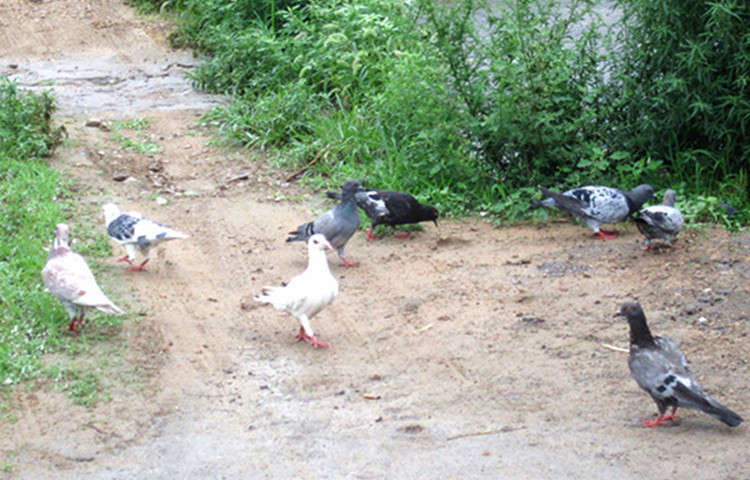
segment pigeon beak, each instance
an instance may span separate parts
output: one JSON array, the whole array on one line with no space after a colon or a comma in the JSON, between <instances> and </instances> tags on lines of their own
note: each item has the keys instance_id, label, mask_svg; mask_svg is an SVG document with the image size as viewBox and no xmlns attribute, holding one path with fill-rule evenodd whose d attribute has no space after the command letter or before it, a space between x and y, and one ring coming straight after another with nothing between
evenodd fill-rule
<instances>
[{"instance_id":1,"label":"pigeon beak","mask_svg":"<svg viewBox=\"0 0 750 480\"><path fill-rule=\"evenodd\" d=\"M613 319L615 317L619 317L623 316L622 312L619 310L613 315Z\"/></svg>"}]
</instances>

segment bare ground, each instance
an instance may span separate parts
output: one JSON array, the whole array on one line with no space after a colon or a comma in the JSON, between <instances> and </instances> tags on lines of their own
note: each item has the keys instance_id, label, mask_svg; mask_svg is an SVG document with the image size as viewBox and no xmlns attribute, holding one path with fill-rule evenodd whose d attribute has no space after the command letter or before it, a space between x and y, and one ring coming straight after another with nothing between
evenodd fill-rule
<instances>
[{"instance_id":1,"label":"bare ground","mask_svg":"<svg viewBox=\"0 0 750 480\"><path fill-rule=\"evenodd\" d=\"M131 314L116 332L93 321L84 328L113 336L78 360L102 371L107 398L92 408L78 407L43 381L14 389L12 419L1 423L0 451L6 466L0 476L23 479L321 478L642 478L749 479L747 424L733 430L704 415L684 410L681 424L670 428L643 429L640 422L655 415L655 405L628 375L626 354L604 346L627 347L627 325L613 315L622 301L639 299L655 331L676 336L707 390L747 418L750 412L748 234L731 236L717 227L684 232L679 251L641 252L641 238L633 224L622 224L619 240L595 241L586 228L560 220L541 225L494 228L480 220L443 220L437 229L429 224L411 240L386 239L368 244L360 232L346 248L361 267L346 270L333 255L329 259L342 288L339 298L312 321L316 333L332 347L321 351L293 341L298 324L268 308L257 308L250 298L265 284L279 284L304 269L307 253L303 244L284 244L286 231L330 207L321 192L307 192L291 184L260 153L209 147L210 133L198 125L199 114L222 100L192 91L182 74L196 63L188 53L170 51L164 39L170 26L158 20L140 18L116 0L7 0L0 5L0 72L33 89L54 87L61 109L57 119L67 127L71 140L52 161L75 180L82 206L75 221L104 226L99 205L112 200L190 234L191 238L158 249L147 273L127 272L112 259L99 280ZM126 118L152 118L147 133L164 151L150 157L125 148L105 125ZM93 117L104 121L104 128L84 126Z\"/></svg>"}]
</instances>

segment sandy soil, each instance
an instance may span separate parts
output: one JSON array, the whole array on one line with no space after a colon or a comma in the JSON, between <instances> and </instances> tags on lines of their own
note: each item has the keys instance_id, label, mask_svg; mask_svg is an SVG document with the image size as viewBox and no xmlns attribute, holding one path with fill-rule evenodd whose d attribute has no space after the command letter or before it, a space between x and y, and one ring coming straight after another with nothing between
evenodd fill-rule
<instances>
[{"instance_id":1,"label":"sandy soil","mask_svg":"<svg viewBox=\"0 0 750 480\"><path fill-rule=\"evenodd\" d=\"M654 330L677 337L706 389L746 418L750 415L749 235L731 236L717 227L688 231L680 238L681 250L646 253L634 224L620 225L621 237L613 241L594 241L587 229L563 219L540 225L493 228L480 220L443 220L438 228L428 224L410 240L389 239L368 243L360 231L346 247L350 259L360 262L360 268L345 269L334 255L328 257L342 289L336 301L312 321L318 336L332 345L323 351L295 341L296 322L250 300L262 285L281 283L305 268L306 246L284 243L285 232L330 207L322 192L310 192L284 182L285 173L271 169L262 153L209 147L210 132L198 126L199 114L222 100L192 91L182 75L197 62L187 53L170 51L164 39L170 26L158 20L140 18L117 0L7 0L0 4L0 72L31 88L55 88L70 141L52 161L77 182L76 194L83 203L74 222L104 226L99 205L111 200L192 235L157 249L146 273L123 271L114 256L100 276L101 283L131 314L116 332L93 321L85 327L89 332L108 332L113 337L76 360L101 370L107 397L92 408L77 407L44 380L14 389L13 411L0 426L1 477L24 479L327 478L524 478L619 479L639 478L749 479L747 424L733 430L704 415L684 410L681 424L670 428L643 429L640 421L654 416L656 406L629 376L625 353L604 346L627 347L627 325L613 314L624 300L641 300ZM152 118L146 135L164 149L161 155L144 155L122 147L105 125L127 118ZM103 121L105 127L86 127L91 118Z\"/></svg>"}]
</instances>

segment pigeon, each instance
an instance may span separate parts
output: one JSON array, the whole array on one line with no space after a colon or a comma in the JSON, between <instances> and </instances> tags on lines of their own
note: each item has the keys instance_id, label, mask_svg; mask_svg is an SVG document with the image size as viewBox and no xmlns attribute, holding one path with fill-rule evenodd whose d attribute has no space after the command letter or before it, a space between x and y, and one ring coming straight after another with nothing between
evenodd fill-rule
<instances>
[{"instance_id":1,"label":"pigeon","mask_svg":"<svg viewBox=\"0 0 750 480\"><path fill-rule=\"evenodd\" d=\"M654 189L649 185L643 184L627 192L616 188L601 186L585 186L570 190L560 194L541 187L539 188L548 198L540 202L532 202L532 206L539 207L553 207L560 208L585 221L595 233L595 238L606 239L614 239L618 232L600 230L601 223L612 223L622 220L640 209L643 204L654 196Z\"/></svg>"},{"instance_id":2,"label":"pigeon","mask_svg":"<svg viewBox=\"0 0 750 480\"><path fill-rule=\"evenodd\" d=\"M66 224L61 223L56 226L53 245L41 274L44 283L49 292L62 303L70 317L69 330L74 331L76 327L82 325L86 307L92 307L111 315L121 315L126 313L108 299L97 283L85 259L80 255L72 251L69 245L70 231Z\"/></svg>"},{"instance_id":3,"label":"pigeon","mask_svg":"<svg viewBox=\"0 0 750 480\"><path fill-rule=\"evenodd\" d=\"M115 241L123 246L128 254L117 261L126 262L130 265L127 269L145 271L145 265L150 259L150 249L165 241L176 239L186 239L188 235L176 231L151 220L136 212L124 213L114 204L108 202L103 208L108 235ZM134 265L137 250L140 250L145 260L139 265Z\"/></svg>"},{"instance_id":4,"label":"pigeon","mask_svg":"<svg viewBox=\"0 0 750 480\"><path fill-rule=\"evenodd\" d=\"M648 328L643 310L637 302L627 302L622 305L616 316L626 316L630 329L630 353L628 361L631 374L641 388L650 394L657 405L659 416L653 421L645 421L643 426L650 427L664 425L670 420L676 420L675 413L678 407L699 410L715 418L732 427L738 426L744 419L718 402L699 387L683 353L679 349L675 341L670 337L653 336ZM667 406L673 409L666 415Z\"/></svg>"},{"instance_id":5,"label":"pigeon","mask_svg":"<svg viewBox=\"0 0 750 480\"><path fill-rule=\"evenodd\" d=\"M663 239L669 248L677 248L670 243L680 232L684 224L682 215L679 210L675 208L676 191L669 189L664 193L662 204L648 207L641 210L635 220L637 226L640 231L646 238L646 243L645 250L652 250L652 240L657 239Z\"/></svg>"},{"instance_id":6,"label":"pigeon","mask_svg":"<svg viewBox=\"0 0 750 480\"><path fill-rule=\"evenodd\" d=\"M355 194L355 201L358 207L362 209L373 222L367 232L367 241L379 239L371 234L377 225L384 224L392 226L417 223L424 221L433 221L437 227L438 210L434 207L422 204L413 196L404 192L376 190L363 190ZM340 199L342 195L336 192L327 192L328 197L334 199ZM393 235L402 238L410 238L407 232Z\"/></svg>"},{"instance_id":7,"label":"pigeon","mask_svg":"<svg viewBox=\"0 0 750 480\"><path fill-rule=\"evenodd\" d=\"M301 327L297 337L298 341L310 341L314 347L327 348L328 344L317 339L312 330L309 320L334 300L338 293L338 283L331 273L328 264L325 250L332 250L332 246L322 234L313 234L308 241L308 266L304 272L292 278L288 284L279 287L267 286L263 288L263 293L254 297L257 302L273 305L277 310L289 313L299 321Z\"/></svg>"},{"instance_id":8,"label":"pigeon","mask_svg":"<svg viewBox=\"0 0 750 480\"><path fill-rule=\"evenodd\" d=\"M290 237L286 239L287 242L300 241L307 241L313 234L323 234L332 247L337 250L338 255L346 267L357 267L357 263L348 261L344 256L344 248L347 242L359 228L360 220L354 196L362 188L358 180L350 179L345 182L342 190L340 203L313 221L299 226L296 231L290 232Z\"/></svg>"}]
</instances>

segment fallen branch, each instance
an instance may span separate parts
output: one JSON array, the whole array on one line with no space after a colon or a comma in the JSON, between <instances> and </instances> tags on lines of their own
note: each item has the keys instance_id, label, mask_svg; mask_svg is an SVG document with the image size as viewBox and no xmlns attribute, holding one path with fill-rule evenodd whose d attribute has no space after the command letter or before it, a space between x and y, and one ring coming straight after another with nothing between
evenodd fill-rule
<instances>
[{"instance_id":1,"label":"fallen branch","mask_svg":"<svg viewBox=\"0 0 750 480\"><path fill-rule=\"evenodd\" d=\"M477 436L497 434L502 433L506 433L518 430L521 430L526 428L525 426L515 427L506 426L499 429L490 429L477 432L473 432L465 433L446 438L450 441L462 438Z\"/></svg>"},{"instance_id":2,"label":"fallen branch","mask_svg":"<svg viewBox=\"0 0 750 480\"><path fill-rule=\"evenodd\" d=\"M307 171L307 170L319 160L327 150L327 148L323 148L325 149L320 150L316 156L304 167L288 176L285 180L286 182L290 182Z\"/></svg>"},{"instance_id":3,"label":"fallen branch","mask_svg":"<svg viewBox=\"0 0 750 480\"><path fill-rule=\"evenodd\" d=\"M600 345L605 348L613 351L625 353L629 353L629 349L624 348L615 346L609 344L601 343Z\"/></svg>"}]
</instances>

